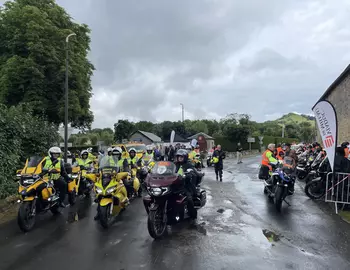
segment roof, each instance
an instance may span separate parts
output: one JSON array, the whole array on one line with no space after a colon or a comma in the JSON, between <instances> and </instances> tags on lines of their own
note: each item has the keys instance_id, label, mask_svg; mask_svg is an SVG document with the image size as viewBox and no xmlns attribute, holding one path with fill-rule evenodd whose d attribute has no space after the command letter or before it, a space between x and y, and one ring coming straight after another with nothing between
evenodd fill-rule
<instances>
[{"instance_id":1,"label":"roof","mask_svg":"<svg viewBox=\"0 0 350 270\"><path fill-rule=\"evenodd\" d=\"M198 133L187 138L189 140L196 139L200 136L202 136L206 139L213 140L214 138L202 132L201 132L199 133Z\"/></svg>"},{"instance_id":2,"label":"roof","mask_svg":"<svg viewBox=\"0 0 350 270\"><path fill-rule=\"evenodd\" d=\"M144 136L151 140L153 142L162 142L162 139L156 135L152 133L139 130L135 132L132 135L138 132L139 133L140 133Z\"/></svg>"},{"instance_id":3,"label":"roof","mask_svg":"<svg viewBox=\"0 0 350 270\"><path fill-rule=\"evenodd\" d=\"M332 91L350 74L350 66L349 64L346 68L339 76L328 88L325 92L316 103L312 108L313 110L317 103L327 98Z\"/></svg>"}]
</instances>

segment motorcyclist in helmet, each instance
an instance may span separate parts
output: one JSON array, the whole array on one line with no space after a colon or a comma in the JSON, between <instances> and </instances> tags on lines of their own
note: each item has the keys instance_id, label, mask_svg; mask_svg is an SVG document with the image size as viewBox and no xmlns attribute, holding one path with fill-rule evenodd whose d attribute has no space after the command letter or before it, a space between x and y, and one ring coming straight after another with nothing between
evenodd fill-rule
<instances>
[{"instance_id":1,"label":"motorcyclist in helmet","mask_svg":"<svg viewBox=\"0 0 350 270\"><path fill-rule=\"evenodd\" d=\"M64 201L67 191L67 184L70 180L70 179L65 169L64 163L60 157L62 152L60 148L58 147L51 147L48 152L48 156L45 159L42 164L42 171L41 176L43 176L48 173L50 174L49 175L50 180L53 180L54 186L59 192L60 204L61 207L66 207ZM56 171L56 173L50 173L50 172L54 170Z\"/></svg>"},{"instance_id":2,"label":"motorcyclist in helmet","mask_svg":"<svg viewBox=\"0 0 350 270\"><path fill-rule=\"evenodd\" d=\"M128 165L127 159L123 159L122 156L122 149L120 147L116 147L112 149L112 156L114 160L115 164L117 164L117 167L119 167L120 171L127 171Z\"/></svg>"},{"instance_id":3,"label":"motorcyclist in helmet","mask_svg":"<svg viewBox=\"0 0 350 270\"><path fill-rule=\"evenodd\" d=\"M135 148L130 148L128 152L129 152L129 158L127 159L129 168L131 169L142 165L141 160L140 161L136 155L136 153L137 153Z\"/></svg>"},{"instance_id":4,"label":"motorcyclist in helmet","mask_svg":"<svg viewBox=\"0 0 350 270\"><path fill-rule=\"evenodd\" d=\"M146 148L146 153L144 153L142 157L143 161L147 162L151 160L155 160L155 155L153 149L154 148L150 145L147 145Z\"/></svg>"},{"instance_id":5,"label":"motorcyclist in helmet","mask_svg":"<svg viewBox=\"0 0 350 270\"><path fill-rule=\"evenodd\" d=\"M78 158L77 161L78 165L83 167L87 169L93 169L93 162L92 160L88 158L88 152L87 150L83 150L81 153L81 158Z\"/></svg>"},{"instance_id":6,"label":"motorcyclist in helmet","mask_svg":"<svg viewBox=\"0 0 350 270\"><path fill-rule=\"evenodd\" d=\"M112 154L113 148L111 147L110 146L107 150L107 154L108 156L112 156Z\"/></svg>"},{"instance_id":7,"label":"motorcyclist in helmet","mask_svg":"<svg viewBox=\"0 0 350 270\"><path fill-rule=\"evenodd\" d=\"M187 205L189 214L191 219L195 221L197 218L197 211L194 206L193 197L194 196L196 196L196 186L195 184L199 176L200 177L204 175L201 175L197 172L192 164L188 159L188 152L184 149L180 149L176 152L175 157L176 173L177 173L183 177L184 177L185 185L187 200ZM186 176L185 173L188 169L192 169L191 174L194 177Z\"/></svg>"}]
</instances>

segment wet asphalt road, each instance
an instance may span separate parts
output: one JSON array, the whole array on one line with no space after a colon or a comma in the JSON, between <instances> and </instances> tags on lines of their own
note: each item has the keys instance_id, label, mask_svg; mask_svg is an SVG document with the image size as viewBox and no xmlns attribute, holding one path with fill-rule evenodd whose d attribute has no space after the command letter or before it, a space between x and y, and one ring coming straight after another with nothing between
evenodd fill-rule
<instances>
[{"instance_id":1,"label":"wet asphalt road","mask_svg":"<svg viewBox=\"0 0 350 270\"><path fill-rule=\"evenodd\" d=\"M273 204L269 203L263 193L263 185L256 177L259 158L249 158L239 165L229 160L225 165L224 183L216 182L212 168L205 169L206 174L203 185L208 190L208 204L199 211L199 225L192 227L186 223L173 227L170 235L163 240L155 241L148 235L146 222L147 216L140 199L136 199L108 231L103 230L92 220L97 207L88 200L82 200L73 208L66 210L64 214L54 217L49 213L39 217L35 229L26 235L20 232L15 221L0 226L0 270L29 270L42 268L67 270L74 269L150 269L154 270L175 269L332 269L350 269L350 225L343 221L326 206L313 202L306 197L297 183L295 196L288 198L291 206L284 205L281 215L276 212ZM274 241L267 240L272 234Z\"/></svg>"}]
</instances>

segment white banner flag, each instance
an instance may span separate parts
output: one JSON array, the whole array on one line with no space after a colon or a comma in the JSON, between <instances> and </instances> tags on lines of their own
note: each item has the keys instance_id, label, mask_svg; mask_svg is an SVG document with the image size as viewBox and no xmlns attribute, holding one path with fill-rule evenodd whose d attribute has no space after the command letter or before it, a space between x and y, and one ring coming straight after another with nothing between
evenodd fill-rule
<instances>
[{"instance_id":1,"label":"white banner flag","mask_svg":"<svg viewBox=\"0 0 350 270\"><path fill-rule=\"evenodd\" d=\"M175 137L175 133L174 129L171 133L170 140L170 144L173 144L174 142Z\"/></svg>"},{"instance_id":2,"label":"white banner flag","mask_svg":"<svg viewBox=\"0 0 350 270\"><path fill-rule=\"evenodd\" d=\"M335 149L337 145L337 119L335 110L331 103L327 101L321 101L317 103L313 109L317 122L318 127L322 138L323 144L327 154L330 164L332 171L334 167Z\"/></svg>"}]
</instances>

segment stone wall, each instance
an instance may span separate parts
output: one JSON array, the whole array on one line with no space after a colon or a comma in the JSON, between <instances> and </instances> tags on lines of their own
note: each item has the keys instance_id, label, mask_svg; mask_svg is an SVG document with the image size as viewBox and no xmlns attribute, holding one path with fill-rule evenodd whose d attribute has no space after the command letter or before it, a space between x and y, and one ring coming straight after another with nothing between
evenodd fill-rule
<instances>
[{"instance_id":1,"label":"stone wall","mask_svg":"<svg viewBox=\"0 0 350 270\"><path fill-rule=\"evenodd\" d=\"M337 114L338 126L338 145L345 141L350 141L350 75L348 75L330 94L326 99L334 105Z\"/></svg>"}]
</instances>

